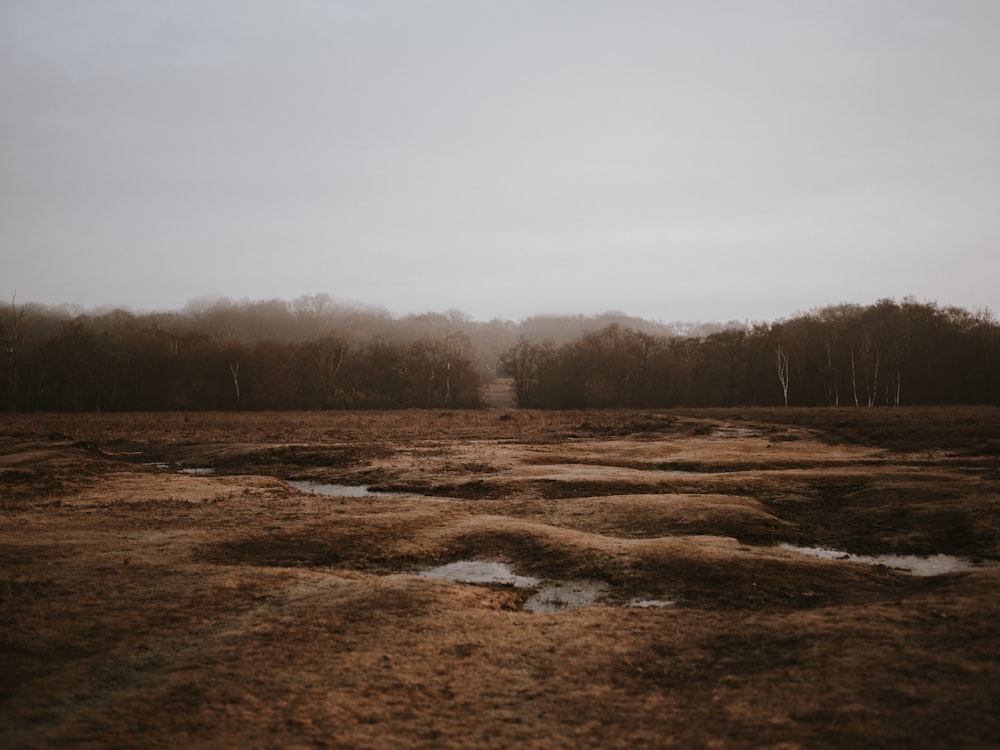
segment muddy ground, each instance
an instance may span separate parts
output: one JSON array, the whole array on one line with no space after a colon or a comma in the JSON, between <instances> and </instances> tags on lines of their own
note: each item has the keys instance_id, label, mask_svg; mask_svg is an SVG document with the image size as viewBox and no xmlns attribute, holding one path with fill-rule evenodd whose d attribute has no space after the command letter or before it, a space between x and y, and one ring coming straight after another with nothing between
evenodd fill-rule
<instances>
[{"instance_id":1,"label":"muddy ground","mask_svg":"<svg viewBox=\"0 0 1000 750\"><path fill-rule=\"evenodd\" d=\"M426 411L360 413L48 415L0 417L0 747L578 748L582 747L987 748L1000 742L1000 409L943 409L610 412ZM538 585L471 584L420 575L432 567L460 561L498 562ZM865 555L949 556L952 572L924 576L886 565L811 556L779 544ZM539 612L525 607L545 582L585 582L602 592L592 605ZM320 495L294 488L288 481L368 487L390 495Z\"/></svg>"}]
</instances>

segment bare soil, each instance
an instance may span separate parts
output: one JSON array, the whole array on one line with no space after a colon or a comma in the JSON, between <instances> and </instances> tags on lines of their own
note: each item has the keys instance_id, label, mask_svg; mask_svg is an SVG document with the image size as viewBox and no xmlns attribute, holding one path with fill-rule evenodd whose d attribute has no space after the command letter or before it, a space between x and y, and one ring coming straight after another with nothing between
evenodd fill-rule
<instances>
[{"instance_id":1,"label":"bare soil","mask_svg":"<svg viewBox=\"0 0 1000 750\"><path fill-rule=\"evenodd\" d=\"M886 748L996 748L1000 739L1000 413L995 408L537 412L509 410L226 414L35 415L0 417L0 747L621 748L661 747ZM531 589L452 582L419 575L429 567L462 560L504 562L519 575L550 581L599 580L611 593L601 604L542 614L523 609ZM861 554L956 555L973 566L961 572L923 578L890 567L816 558L778 547L781 542ZM291 487L286 479L369 487L398 494L355 497L310 494ZM634 602L674 602L643 609Z\"/></svg>"}]
</instances>

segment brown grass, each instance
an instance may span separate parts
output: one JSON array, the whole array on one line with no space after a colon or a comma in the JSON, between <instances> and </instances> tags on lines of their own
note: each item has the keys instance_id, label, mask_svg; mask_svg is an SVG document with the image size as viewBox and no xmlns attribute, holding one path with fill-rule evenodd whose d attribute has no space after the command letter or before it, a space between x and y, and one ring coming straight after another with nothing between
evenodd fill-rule
<instances>
[{"instance_id":1,"label":"brown grass","mask_svg":"<svg viewBox=\"0 0 1000 750\"><path fill-rule=\"evenodd\" d=\"M0 424L0 745L4 747L674 747L992 747L1000 733L997 566L926 579L884 567L808 557L777 548L780 541L866 553L957 554L988 562L1000 559L999 410L740 410L636 412L432 412L67 415L4 416ZM611 586L604 604L543 615L522 610L528 590L447 582L416 575L425 567L463 559L504 561L521 574L547 579L592 579ZM294 491L283 479L395 487L403 495L328 498ZM671 599L670 609L624 607L631 599ZM180 466L216 469L211 477L178 473Z\"/></svg>"}]
</instances>

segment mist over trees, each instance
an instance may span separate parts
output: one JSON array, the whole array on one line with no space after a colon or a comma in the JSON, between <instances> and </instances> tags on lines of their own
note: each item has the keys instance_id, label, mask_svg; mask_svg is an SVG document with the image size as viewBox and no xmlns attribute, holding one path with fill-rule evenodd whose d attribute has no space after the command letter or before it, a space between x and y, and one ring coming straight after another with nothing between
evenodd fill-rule
<instances>
[{"instance_id":1,"label":"mist over trees","mask_svg":"<svg viewBox=\"0 0 1000 750\"><path fill-rule=\"evenodd\" d=\"M562 408L713 406L862 406L918 404L1000 404L1000 327L990 311L974 312L907 299L899 303L887 299L866 307L846 304L828 307L780 321L727 328L702 336L659 336L613 324L560 346L523 338L501 358L504 367L514 378L518 404L523 407Z\"/></svg>"},{"instance_id":2,"label":"mist over trees","mask_svg":"<svg viewBox=\"0 0 1000 750\"><path fill-rule=\"evenodd\" d=\"M841 304L770 323L665 324L611 312L597 316L537 316L520 321L474 321L459 311L394 317L381 308L341 304L320 293L291 301L194 301L181 311L140 313L119 309L89 311L12 302L0 316L0 403L9 411L243 410L441 407L470 408L480 406L480 386L499 377L511 378L521 407L564 408L778 405L876 406L913 404L1000 403L1000 327L990 311L971 311L926 302L883 300L871 306Z\"/></svg>"}]
</instances>

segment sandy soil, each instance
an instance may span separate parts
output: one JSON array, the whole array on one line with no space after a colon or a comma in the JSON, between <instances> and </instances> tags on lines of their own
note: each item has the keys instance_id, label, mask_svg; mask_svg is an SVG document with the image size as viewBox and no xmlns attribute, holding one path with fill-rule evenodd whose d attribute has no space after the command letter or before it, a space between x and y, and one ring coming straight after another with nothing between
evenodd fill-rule
<instances>
[{"instance_id":1,"label":"sandy soil","mask_svg":"<svg viewBox=\"0 0 1000 750\"><path fill-rule=\"evenodd\" d=\"M578 748L582 747L997 748L1000 731L1000 409L865 409L554 413L509 411L252 414L41 415L0 417L0 747ZM857 555L954 555L955 572L927 577L885 565L810 556L778 545L827 548ZM432 567L460 561L496 562L539 585L471 584L420 575ZM601 587L597 603L544 613L524 608L540 585L580 581ZM289 480L368 487L391 495L321 495L293 488Z\"/></svg>"}]
</instances>

